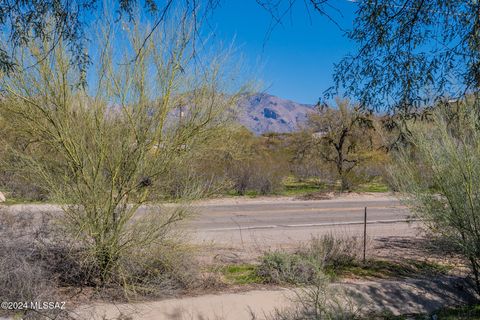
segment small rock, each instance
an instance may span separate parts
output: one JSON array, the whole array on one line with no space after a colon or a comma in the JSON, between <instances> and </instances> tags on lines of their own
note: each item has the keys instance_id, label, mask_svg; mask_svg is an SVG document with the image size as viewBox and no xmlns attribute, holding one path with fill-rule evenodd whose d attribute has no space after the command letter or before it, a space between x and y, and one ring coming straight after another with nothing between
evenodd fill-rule
<instances>
[{"instance_id":1,"label":"small rock","mask_svg":"<svg viewBox=\"0 0 480 320\"><path fill-rule=\"evenodd\" d=\"M0 193L0 203L7 201L6 200L6 199L5 195L1 192Z\"/></svg>"}]
</instances>

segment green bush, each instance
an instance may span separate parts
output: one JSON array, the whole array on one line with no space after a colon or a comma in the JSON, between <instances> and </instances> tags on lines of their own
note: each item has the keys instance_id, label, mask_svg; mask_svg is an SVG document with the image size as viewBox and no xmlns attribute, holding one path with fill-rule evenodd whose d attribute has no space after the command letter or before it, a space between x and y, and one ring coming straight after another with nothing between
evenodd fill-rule
<instances>
[{"instance_id":1,"label":"green bush","mask_svg":"<svg viewBox=\"0 0 480 320\"><path fill-rule=\"evenodd\" d=\"M423 220L426 227L432 232L439 235L454 247L460 248L461 252L469 262L477 291L480 295L480 176L480 113L478 104L467 100L450 105L438 107L435 111L431 123L417 123L411 125L409 137L410 144L404 147L397 152L395 159L395 164L391 169L393 179L397 189L401 191L405 201L416 215Z\"/></svg>"}]
</instances>

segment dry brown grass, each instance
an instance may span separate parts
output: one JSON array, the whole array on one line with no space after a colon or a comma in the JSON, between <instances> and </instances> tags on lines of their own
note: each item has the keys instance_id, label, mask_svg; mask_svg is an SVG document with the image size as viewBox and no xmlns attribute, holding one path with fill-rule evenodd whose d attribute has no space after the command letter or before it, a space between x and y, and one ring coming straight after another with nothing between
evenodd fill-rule
<instances>
[{"instance_id":1,"label":"dry brown grass","mask_svg":"<svg viewBox=\"0 0 480 320\"><path fill-rule=\"evenodd\" d=\"M153 250L137 250L124 257L120 263L123 277L111 282L106 286L99 286L98 277L98 270L92 262L85 258L84 250L73 241L56 221L54 216L44 213L36 213L34 218L29 212L19 212L13 213L6 210L0 210L0 284L0 301L67 301L65 310L45 310L39 313L33 310L23 311L0 311L7 315L18 315L25 319L42 319L55 316L56 319L69 318L68 313L79 303L87 303L93 299L113 301L139 300L183 293L208 286L212 279L201 276L194 249L187 245L180 243L177 238L165 239L155 245Z\"/></svg>"}]
</instances>

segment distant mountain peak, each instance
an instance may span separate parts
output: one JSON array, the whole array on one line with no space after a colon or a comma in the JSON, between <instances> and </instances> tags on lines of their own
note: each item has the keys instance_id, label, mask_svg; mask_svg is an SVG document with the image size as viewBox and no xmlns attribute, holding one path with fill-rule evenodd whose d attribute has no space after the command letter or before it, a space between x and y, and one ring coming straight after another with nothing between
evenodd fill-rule
<instances>
[{"instance_id":1,"label":"distant mountain peak","mask_svg":"<svg viewBox=\"0 0 480 320\"><path fill-rule=\"evenodd\" d=\"M313 111L315 105L302 104L265 93L247 94L241 98L238 105L238 121L243 125L258 135L269 132L282 133L287 133L295 131L301 128L306 122L308 113Z\"/></svg>"}]
</instances>

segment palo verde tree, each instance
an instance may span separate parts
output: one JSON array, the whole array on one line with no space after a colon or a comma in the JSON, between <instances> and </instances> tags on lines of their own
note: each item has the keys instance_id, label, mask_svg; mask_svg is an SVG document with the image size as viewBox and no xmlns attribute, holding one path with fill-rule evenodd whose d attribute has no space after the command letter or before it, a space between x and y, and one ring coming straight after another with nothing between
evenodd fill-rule
<instances>
[{"instance_id":1,"label":"palo verde tree","mask_svg":"<svg viewBox=\"0 0 480 320\"><path fill-rule=\"evenodd\" d=\"M50 42L32 41L15 55L15 64L33 66L23 71L0 75L3 98L0 102L0 111L11 133L21 138L8 150L18 156L17 169L29 175L39 185L48 190L52 200L60 204L64 210L63 222L84 250L84 256L90 267L93 283L103 285L113 281L122 283L129 282L123 275L122 260L127 253L134 251L147 251L161 239L172 224L185 217L186 211L181 207L169 211L160 207L142 212L139 217L138 210L149 198L153 185L164 177L173 166L181 166L188 151L225 125L225 111L236 103L236 95L233 87L224 85L227 75L230 83L235 76L227 72L223 66L228 54L204 55L205 61L193 54L192 24L187 16L182 15L153 32L144 44L145 34L150 31L138 24L133 31L116 29L116 24L108 21L103 25L104 31L97 45L96 73L88 89L75 85L79 70L75 66L75 58L61 41L45 60L45 52L51 48ZM118 37L128 38L128 43L117 41ZM132 54L139 53L138 59L132 60Z\"/></svg>"},{"instance_id":2,"label":"palo verde tree","mask_svg":"<svg viewBox=\"0 0 480 320\"><path fill-rule=\"evenodd\" d=\"M395 152L395 160L391 170L394 182L415 214L420 217L428 229L441 236L456 248L460 250L469 263L473 276L477 293L480 293L480 191L478 187L480 183L480 121L478 104L473 98L464 100L455 105L443 106L436 109L431 123L417 122L411 125L409 145Z\"/></svg>"},{"instance_id":3,"label":"palo verde tree","mask_svg":"<svg viewBox=\"0 0 480 320\"><path fill-rule=\"evenodd\" d=\"M371 115L363 112L358 105L354 106L347 100L336 99L337 108L328 107L328 105L320 106L318 112L309 114L308 124L309 128L313 133L312 139L313 145L323 161L332 164L336 171L338 177L341 181L341 190L344 191L350 189L349 176L354 168L369 158L368 151L372 149L373 144L371 132L374 128L373 121Z\"/></svg>"},{"instance_id":4,"label":"palo verde tree","mask_svg":"<svg viewBox=\"0 0 480 320\"><path fill-rule=\"evenodd\" d=\"M92 39L87 31L94 15L98 14L103 15L102 6L102 1L94 0L78 0L74 1L66 0L12 0L10 1L0 1L0 31L2 35L0 39L0 70L6 72L19 71L28 66L24 65L19 65L15 58L15 51L34 40L39 40L51 46L42 54L46 55L41 59L46 59L60 42L67 49L72 57L72 62L80 70L78 82L82 84L86 82L86 72L93 59L86 49ZM218 0L195 1L189 0L176 1L170 0L165 1L151 0L113 0L108 2L110 11L115 11L117 16L116 20L124 25L134 26L136 22L136 12L140 12L147 16L152 26L151 31L143 35L138 35L144 37L142 44L138 46L137 52L131 52L131 59L137 59L144 48L153 31L162 26L164 22L176 13L181 12L193 20L195 37L199 37L198 27L212 9L218 5ZM44 28L47 24L51 28Z\"/></svg>"}]
</instances>

